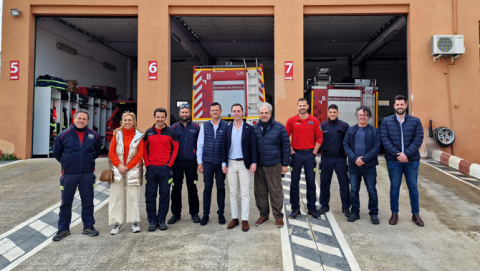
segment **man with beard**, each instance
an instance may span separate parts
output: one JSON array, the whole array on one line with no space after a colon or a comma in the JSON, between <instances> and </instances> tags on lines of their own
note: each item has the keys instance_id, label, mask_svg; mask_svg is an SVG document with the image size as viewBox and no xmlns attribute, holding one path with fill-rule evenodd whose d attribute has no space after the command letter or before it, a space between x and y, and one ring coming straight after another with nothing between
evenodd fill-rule
<instances>
[{"instance_id":1,"label":"man with beard","mask_svg":"<svg viewBox=\"0 0 480 271\"><path fill-rule=\"evenodd\" d=\"M179 149L173 168L173 186L171 194L171 207L172 217L168 220L168 224L173 224L181 218L182 200L182 188L184 176L185 174L188 193L189 212L194 223L200 223L200 218L198 214L199 210L199 199L196 184L198 179L197 170L196 152L197 148L197 141L200 128L198 124L191 122L191 108L187 103L180 106L179 114L180 120L171 127L176 132L179 143Z\"/></svg>"},{"instance_id":2,"label":"man with beard","mask_svg":"<svg viewBox=\"0 0 480 271\"><path fill-rule=\"evenodd\" d=\"M420 156L419 149L422 145L424 134L422 125L420 120L416 117L406 114L406 110L408 106L408 102L406 97L398 94L395 98L394 106L395 114L383 119L380 129L382 142L385 149L385 157L387 164L391 185L390 190L390 202L392 214L388 224L394 225L398 223L399 201L399 192L402 180L402 175L405 175L406 182L409 192L410 201L412 216L412 221L418 226L423 227L424 223L419 215L419 195L417 187L417 182Z\"/></svg>"},{"instance_id":3,"label":"man with beard","mask_svg":"<svg viewBox=\"0 0 480 271\"><path fill-rule=\"evenodd\" d=\"M316 188L315 179L316 155L322 143L323 135L319 120L315 117L307 113L309 106L306 98L300 98L297 103L298 114L288 119L285 127L288 134L291 138L291 148L290 153L292 158L291 165L292 171L291 175L290 194L290 202L292 210L289 218L296 218L300 213L299 184L302 167L303 165L307 187L307 209L308 214L319 220L320 216L316 210Z\"/></svg>"}]
</instances>

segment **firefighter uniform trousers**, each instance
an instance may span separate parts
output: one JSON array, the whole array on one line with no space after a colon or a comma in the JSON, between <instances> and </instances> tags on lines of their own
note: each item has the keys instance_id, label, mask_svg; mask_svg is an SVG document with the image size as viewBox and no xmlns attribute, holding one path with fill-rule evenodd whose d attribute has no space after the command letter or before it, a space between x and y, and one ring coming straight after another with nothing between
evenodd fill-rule
<instances>
[{"instance_id":1,"label":"firefighter uniform trousers","mask_svg":"<svg viewBox=\"0 0 480 271\"><path fill-rule=\"evenodd\" d=\"M140 185L125 185L126 177L124 174L120 182L115 182L111 183L110 189L109 212L109 225L113 225L117 224L119 225L123 224L125 215L125 202L126 204L126 223L133 223L140 222L139 201L140 189Z\"/></svg>"},{"instance_id":2,"label":"firefighter uniform trousers","mask_svg":"<svg viewBox=\"0 0 480 271\"><path fill-rule=\"evenodd\" d=\"M92 228L95 223L94 215L94 205L93 200L94 196L95 176L93 173L84 173L80 174L65 174L60 177L61 198L62 200L59 213L58 228L59 232L69 230L72 216L72 203L78 186L82 206L81 217L83 222L84 228Z\"/></svg>"},{"instance_id":3,"label":"firefighter uniform trousers","mask_svg":"<svg viewBox=\"0 0 480 271\"><path fill-rule=\"evenodd\" d=\"M145 195L146 207L147 215L149 223L156 222L165 221L169 209L170 193L170 189L172 178L173 173L170 167L166 166L159 166L149 165L147 169L145 177L147 181L145 185ZM156 206L157 191L158 191L159 197L158 203L159 203L158 211L157 213Z\"/></svg>"},{"instance_id":4,"label":"firefighter uniform trousers","mask_svg":"<svg viewBox=\"0 0 480 271\"><path fill-rule=\"evenodd\" d=\"M347 161L346 158L338 158L322 157L319 167L320 171L320 194L319 201L321 206L329 207L330 193L330 188L334 169L336 174L338 181L340 190L340 194L342 205L342 209L350 208L350 185L347 173L348 171Z\"/></svg>"},{"instance_id":5,"label":"firefighter uniform trousers","mask_svg":"<svg viewBox=\"0 0 480 271\"><path fill-rule=\"evenodd\" d=\"M190 215L199 214L199 200L197 187L195 182L198 180L197 169L197 164L196 160L179 160L177 159L173 165L173 186L171 196L172 205L171 208L172 214L181 217L182 201L182 188L183 184L184 174L185 173L188 195L189 211Z\"/></svg>"},{"instance_id":6,"label":"firefighter uniform trousers","mask_svg":"<svg viewBox=\"0 0 480 271\"><path fill-rule=\"evenodd\" d=\"M308 210L316 211L316 205L315 207L316 199L315 169L316 163L315 156L313 150L296 150L292 157L291 166L292 167L290 193L290 203L292 209L300 209L299 188L299 184L302 166L304 167L305 176L307 187L307 206Z\"/></svg>"}]
</instances>

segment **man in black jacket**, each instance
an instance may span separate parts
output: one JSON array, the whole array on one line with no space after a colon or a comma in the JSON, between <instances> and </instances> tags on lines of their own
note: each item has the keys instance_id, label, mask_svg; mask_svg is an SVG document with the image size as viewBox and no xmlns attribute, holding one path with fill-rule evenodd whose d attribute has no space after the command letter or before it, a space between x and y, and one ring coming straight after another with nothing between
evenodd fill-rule
<instances>
[{"instance_id":1,"label":"man in black jacket","mask_svg":"<svg viewBox=\"0 0 480 271\"><path fill-rule=\"evenodd\" d=\"M282 174L288 173L288 166L290 162L290 142L289 137L284 125L274 120L272 116L272 106L268 103L264 103L259 107L260 115L260 122L254 126L258 149L258 164L254 179L254 191L256 204L261 216L256 222L256 226L261 226L269 221L269 215L270 211L269 204L269 200L276 221L276 225L280 228L284 226L283 215L282 211L284 199L282 181Z\"/></svg>"},{"instance_id":2,"label":"man in black jacket","mask_svg":"<svg viewBox=\"0 0 480 271\"><path fill-rule=\"evenodd\" d=\"M70 227L72 212L72 204L77 187L80 194L82 205L82 220L84 228L82 233L92 237L100 234L94 227L95 222L94 215L94 205L93 201L94 195L95 177L94 173L95 167L95 160L99 155L101 151L101 144L100 137L92 130L87 127L89 119L89 114L87 110L79 109L74 116L74 124L68 129L57 136L53 148L53 154L57 161L61 162L62 174L60 181L61 197L62 201L60 209L57 234L53 237L53 241L59 241L70 234Z\"/></svg>"},{"instance_id":3,"label":"man in black jacket","mask_svg":"<svg viewBox=\"0 0 480 271\"><path fill-rule=\"evenodd\" d=\"M223 173L227 174L230 191L230 200L232 220L228 225L226 229L232 229L239 225L238 204L238 192L240 187L241 200L242 230L245 232L249 230L249 214L250 190L249 186L250 180L250 173L256 172L257 162L257 146L255 133L253 127L242 119L243 113L243 106L237 103L231 106L232 114L234 118L234 122L227 127L226 144L224 151Z\"/></svg>"},{"instance_id":4,"label":"man in black jacket","mask_svg":"<svg viewBox=\"0 0 480 271\"><path fill-rule=\"evenodd\" d=\"M197 124L191 121L191 110L189 104L185 104L180 106L179 114L180 120L170 127L176 132L179 143L179 150L172 168L173 174L173 186L171 194L171 207L172 217L168 220L168 224L173 224L181 218L182 200L182 187L185 173L186 183L188 194L189 212L194 223L200 223L200 218L198 214L199 210L199 202L198 193L196 185L198 179L197 170L196 154L197 146L197 141L200 128Z\"/></svg>"},{"instance_id":5,"label":"man in black jacket","mask_svg":"<svg viewBox=\"0 0 480 271\"><path fill-rule=\"evenodd\" d=\"M323 142L321 146L321 161L319 166L320 170L320 194L319 201L321 206L319 210L320 215L330 210L329 202L330 198L330 188L333 172L335 170L340 189L340 194L342 205L342 211L347 217L350 216L350 187L347 172L347 164L345 151L343 147L343 141L349 125L345 122L338 119L338 106L332 103L328 108L328 120L321 123L321 127L323 132Z\"/></svg>"},{"instance_id":6,"label":"man in black jacket","mask_svg":"<svg viewBox=\"0 0 480 271\"><path fill-rule=\"evenodd\" d=\"M358 120L358 124L348 129L343 144L348 157L349 167L349 179L351 187L350 198L352 206L351 214L348 218L348 222L353 222L360 218L360 204L359 193L362 176L363 177L369 196L369 201L368 205L371 222L376 225L380 223L378 217L378 198L376 188L376 179L377 175L376 168L378 164L378 160L377 156L380 149L380 134L378 129L368 124L371 114L370 108L363 106L356 109L356 115Z\"/></svg>"}]
</instances>

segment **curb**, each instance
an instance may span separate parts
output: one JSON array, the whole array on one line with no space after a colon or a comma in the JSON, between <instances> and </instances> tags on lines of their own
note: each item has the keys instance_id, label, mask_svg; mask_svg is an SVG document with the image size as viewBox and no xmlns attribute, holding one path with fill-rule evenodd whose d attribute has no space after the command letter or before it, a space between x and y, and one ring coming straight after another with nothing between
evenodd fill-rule
<instances>
[{"instance_id":1,"label":"curb","mask_svg":"<svg viewBox=\"0 0 480 271\"><path fill-rule=\"evenodd\" d=\"M445 152L435 149L429 147L428 152L429 157L445 165L456 169L466 174L476 178L480 178L480 164L473 163Z\"/></svg>"}]
</instances>

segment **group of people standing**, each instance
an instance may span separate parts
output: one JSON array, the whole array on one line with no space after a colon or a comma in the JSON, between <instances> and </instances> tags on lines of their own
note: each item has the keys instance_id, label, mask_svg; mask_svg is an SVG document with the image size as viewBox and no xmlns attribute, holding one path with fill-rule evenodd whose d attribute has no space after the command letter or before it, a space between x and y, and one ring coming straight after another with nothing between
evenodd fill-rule
<instances>
[{"instance_id":1,"label":"group of people standing","mask_svg":"<svg viewBox=\"0 0 480 271\"><path fill-rule=\"evenodd\" d=\"M226 224L225 210L225 180L228 175L231 220L226 227L232 229L240 225L243 232L249 231L250 187L250 174L254 174L254 197L260 215L255 226L261 226L269 221L271 209L277 227L284 227L282 175L291 170L290 200L291 208L290 218L295 218L300 215L299 184L302 167L307 185L307 214L317 219L329 210L330 186L332 175L335 170L339 183L343 214L352 222L360 218L359 188L363 176L369 195L369 214L373 224L379 224L376 186L376 175L377 155L383 142L391 184L390 194L392 215L388 223L395 225L398 221L398 197L403 173L407 179L413 215L412 220L419 226L424 226L419 214L417 182L420 155L418 151L423 141L423 129L418 118L406 114L407 100L404 96L397 96L394 103L395 115L383 119L380 131L367 123L372 114L368 107L361 107L356 110L358 124L352 127L338 119L338 107L333 104L328 107L328 120L320 124L319 120L308 113L309 104L303 97L297 101L298 114L288 119L285 126L272 118L272 105L264 103L259 107L260 121L253 126L243 121L244 108L238 103L231 106L233 122L229 123L221 119L222 109L220 104L215 102L210 107L211 119L200 126L191 121L191 109L188 104L180 106L180 120L169 128L166 124L167 112L163 107L154 110L155 124L144 133L137 129L135 113L125 112L122 116L121 127L115 130L110 146L109 158L114 177L110 192L109 215L109 224L113 226L111 234L116 236L123 228L123 222L130 223L133 233L140 232L140 186L145 182L145 198L148 221L148 231L167 230L167 224L173 224L181 219L182 201L181 197L184 175L188 192L189 213L193 222L205 226L209 223L213 185L216 184L218 224ZM78 110L74 117L74 124L58 136L54 145L53 154L62 165L62 176L60 181L62 196L57 233L52 239L57 242L70 234L71 209L74 194L78 186L82 202L83 233L93 237L99 234L94 227L93 206L94 172L95 160L101 152L100 138L94 131L87 128L89 113L85 110ZM316 187L315 180L317 151L321 151L320 210L316 208ZM204 181L203 202L203 213L201 219L197 185L198 172L202 173ZM170 200L172 216L166 221ZM238 205L239 193L241 201L240 210ZM145 181L143 171L145 165Z\"/></svg>"},{"instance_id":2,"label":"group of people standing","mask_svg":"<svg viewBox=\"0 0 480 271\"><path fill-rule=\"evenodd\" d=\"M360 185L363 178L369 196L368 205L369 213L372 224L380 224L376 185L378 154L383 144L390 181L390 208L392 213L389 221L389 225L396 225L398 221L399 203L399 193L403 174L409 191L412 219L417 226L423 227L424 223L419 215L419 196L417 185L420 155L419 150L422 144L424 135L422 125L419 119L405 113L409 103L405 96L397 95L394 99L394 114L383 119L379 130L367 123L372 116L370 108L363 106L356 109L357 124L351 127L346 123L338 119L338 107L333 104L328 107L328 121L323 122L321 126L323 131L324 140L321 147L320 180L320 206L319 215L329 211L330 187L332 175L334 169L339 183L342 211L350 223L360 219L360 202L359 195ZM348 156L348 165L344 163Z\"/></svg>"}]
</instances>

